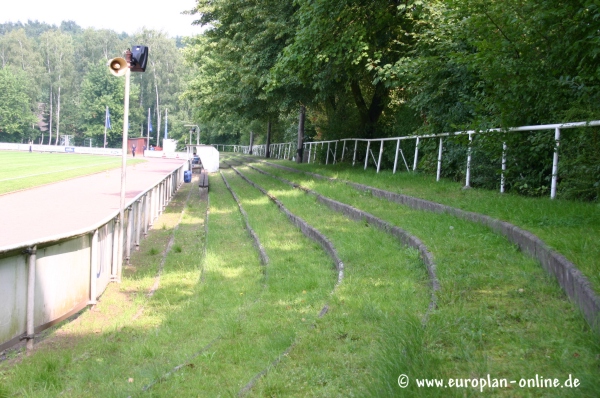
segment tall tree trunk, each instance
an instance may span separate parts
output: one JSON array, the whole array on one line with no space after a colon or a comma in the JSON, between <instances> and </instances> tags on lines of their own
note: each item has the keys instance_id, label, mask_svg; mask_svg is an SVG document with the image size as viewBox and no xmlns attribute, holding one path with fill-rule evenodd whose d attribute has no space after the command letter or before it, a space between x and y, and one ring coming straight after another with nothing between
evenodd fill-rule
<instances>
[{"instance_id":1,"label":"tall tree trunk","mask_svg":"<svg viewBox=\"0 0 600 398\"><path fill-rule=\"evenodd\" d=\"M296 161L298 163L303 163L303 155L304 151L303 147L304 135L305 113L305 106L301 104L300 109L299 117L298 132L297 150Z\"/></svg>"},{"instance_id":2,"label":"tall tree trunk","mask_svg":"<svg viewBox=\"0 0 600 398\"><path fill-rule=\"evenodd\" d=\"M49 120L49 140L48 145L51 145L52 143L52 134L53 114L53 99L52 86L50 86L50 101Z\"/></svg>"},{"instance_id":3,"label":"tall tree trunk","mask_svg":"<svg viewBox=\"0 0 600 398\"><path fill-rule=\"evenodd\" d=\"M157 125L157 146L160 146L159 140L160 136L161 118L159 104L159 97L158 88L156 82L156 78L155 81L156 101Z\"/></svg>"},{"instance_id":4,"label":"tall tree trunk","mask_svg":"<svg viewBox=\"0 0 600 398\"><path fill-rule=\"evenodd\" d=\"M269 118L267 126L267 130L266 149L265 158L270 158L270 153L271 133L271 121Z\"/></svg>"},{"instance_id":5,"label":"tall tree trunk","mask_svg":"<svg viewBox=\"0 0 600 398\"><path fill-rule=\"evenodd\" d=\"M254 136L253 132L251 130L250 135L249 152L250 155L252 155L253 146Z\"/></svg>"},{"instance_id":6,"label":"tall tree trunk","mask_svg":"<svg viewBox=\"0 0 600 398\"><path fill-rule=\"evenodd\" d=\"M358 81L352 81L350 84L354 100L360 117L362 129L366 138L374 138L376 131L376 126L379 118L382 114L389 96L389 91L382 82L376 83L373 97L369 106L365 101Z\"/></svg>"},{"instance_id":7,"label":"tall tree trunk","mask_svg":"<svg viewBox=\"0 0 600 398\"><path fill-rule=\"evenodd\" d=\"M60 98L61 88L60 85L58 89L57 104L57 111L56 130L56 138L55 145L58 145L60 133L59 131L60 125Z\"/></svg>"}]
</instances>

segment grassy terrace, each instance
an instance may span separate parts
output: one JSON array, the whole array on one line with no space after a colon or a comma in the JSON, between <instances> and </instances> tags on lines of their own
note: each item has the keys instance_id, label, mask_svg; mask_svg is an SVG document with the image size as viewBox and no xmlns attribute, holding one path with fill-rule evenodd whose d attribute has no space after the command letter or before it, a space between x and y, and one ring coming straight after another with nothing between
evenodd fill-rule
<instances>
[{"instance_id":1,"label":"grassy terrace","mask_svg":"<svg viewBox=\"0 0 600 398\"><path fill-rule=\"evenodd\" d=\"M3 194L20 190L100 172L121 167L121 158L113 156L84 155L78 154L26 152L8 151L0 151L0 194ZM128 159L128 166L146 161L142 159Z\"/></svg>"},{"instance_id":2,"label":"grassy terrace","mask_svg":"<svg viewBox=\"0 0 600 398\"><path fill-rule=\"evenodd\" d=\"M405 322L418 321L427 309L429 296L425 270L417 257L416 251L405 248L388 235L351 221L340 215L323 208L316 209L314 202L299 192L283 187L269 191L295 213L329 237L344 262L345 274L343 282L329 298L329 312L321 318L311 320L312 327L296 344L285 360L262 380L253 391L254 396L367 396L377 376L376 362L385 352L385 327L391 327L398 320ZM369 248L380 247L376 262ZM262 228L272 229L268 223L259 222ZM301 249L296 255L300 258L306 257ZM330 274L329 281L334 282L336 277ZM315 308L311 311L316 314L320 308ZM270 231L275 237L278 231ZM328 269L333 268L329 260Z\"/></svg>"},{"instance_id":3,"label":"grassy terrace","mask_svg":"<svg viewBox=\"0 0 600 398\"><path fill-rule=\"evenodd\" d=\"M417 211L373 197L343 184L314 180L306 176L260 165L260 168L306 186L324 195L369 212L409 231L423 240L435 256L441 289L437 308L424 329L417 323L400 322L386 331L386 355L379 359L380 371L372 388L379 395L393 395L398 392L393 379L402 373L422 377L482 377L489 374L512 379L534 375L581 374L587 385L578 391L560 391L567 395L593 394L600 389L599 380L600 349L597 336L593 335L580 314L567 299L558 286L534 261L516 250L508 241L485 228L450 216ZM245 173L252 179L276 192L292 189L271 178L246 169ZM309 196L295 191L313 204L307 218L312 221L319 218L326 224L329 217L323 217L322 206ZM462 395L460 390L434 390L420 391L425 396L455 394ZM513 390L496 390L496 394L522 394ZM378 259L378 246L370 248L373 259ZM545 395L542 391L531 389L524 394Z\"/></svg>"},{"instance_id":4,"label":"grassy terrace","mask_svg":"<svg viewBox=\"0 0 600 398\"><path fill-rule=\"evenodd\" d=\"M204 234L207 203L200 200L196 183L184 184L125 269L122 285L111 284L99 303L74 321L56 327L29 357L13 351L0 366L0 397L121 397L254 396L258 397L439 396L481 396L480 388L417 388L415 378L484 378L516 380L540 377L564 380L571 375L582 383L578 388L484 388L485 396L596 396L600 388L600 342L557 285L533 260L519 252L512 244L484 227L448 216L423 212L378 199L338 182L323 181L256 163L257 167L368 212L401 227L420 238L434 255L441 287L436 308L425 318L431 294L427 272L416 250L402 246L395 238L363 222L352 221L317 202L314 197L239 163L240 157L231 161L237 169L326 236L335 247L344 264L344 279L338 287L334 262L319 245L304 236L267 197L222 163L222 174L237 195L270 261L262 265L236 204L220 173L210 175L208 237ZM397 383L400 373L410 376L410 385L402 390ZM157 291L150 295L160 264L164 263ZM169 239L174 243L167 253Z\"/></svg>"},{"instance_id":5,"label":"grassy terrace","mask_svg":"<svg viewBox=\"0 0 600 398\"><path fill-rule=\"evenodd\" d=\"M378 175L372 167L364 171L361 165L351 166L347 164L328 165L298 164L287 161L271 160L272 162L338 179L351 181L398 193L416 197L487 215L509 222L533 233L570 260L585 274L592 284L596 292L600 295L600 227L600 203L587 203L545 198L531 198L477 189L463 190L461 184L445 180L436 182L434 176L402 172L394 174L388 170L382 170Z\"/></svg>"}]
</instances>

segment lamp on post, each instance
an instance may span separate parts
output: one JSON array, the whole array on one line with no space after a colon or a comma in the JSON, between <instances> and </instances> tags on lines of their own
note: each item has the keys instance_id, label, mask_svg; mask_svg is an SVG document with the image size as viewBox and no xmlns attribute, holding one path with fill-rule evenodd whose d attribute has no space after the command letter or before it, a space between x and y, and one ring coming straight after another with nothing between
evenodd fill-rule
<instances>
[{"instance_id":1,"label":"lamp on post","mask_svg":"<svg viewBox=\"0 0 600 398\"><path fill-rule=\"evenodd\" d=\"M116 77L125 76L124 111L123 123L122 146L121 186L120 190L119 225L118 253L116 278L117 282L121 282L122 268L123 261L122 256L123 252L124 222L125 190L126 180L126 165L127 159L129 114L130 72L144 72L146 66L148 55L148 47L136 45L132 52L129 48L125 52L125 58L118 57L111 59L108 63L109 71Z\"/></svg>"},{"instance_id":2,"label":"lamp on post","mask_svg":"<svg viewBox=\"0 0 600 398\"><path fill-rule=\"evenodd\" d=\"M199 141L200 133L200 128L198 125L194 124L185 124L184 126L188 127L192 127L192 129L190 129L190 145L192 145L192 135L193 133L197 133L197 141L196 145L200 145L200 139Z\"/></svg>"}]
</instances>

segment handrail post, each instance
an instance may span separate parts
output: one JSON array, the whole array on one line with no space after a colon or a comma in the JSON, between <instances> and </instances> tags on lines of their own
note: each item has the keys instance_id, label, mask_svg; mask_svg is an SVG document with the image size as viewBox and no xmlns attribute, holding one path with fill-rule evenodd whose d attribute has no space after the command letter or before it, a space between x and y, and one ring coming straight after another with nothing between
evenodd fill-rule
<instances>
[{"instance_id":1,"label":"handrail post","mask_svg":"<svg viewBox=\"0 0 600 398\"><path fill-rule=\"evenodd\" d=\"M35 330L35 320L34 316L35 308L35 290L36 268L36 259L37 245L27 249L26 253L28 256L28 274L27 297L27 304L26 337L27 341L26 346L28 353L33 349Z\"/></svg>"},{"instance_id":2,"label":"handrail post","mask_svg":"<svg viewBox=\"0 0 600 398\"><path fill-rule=\"evenodd\" d=\"M443 141L443 140L441 137L439 143L438 163L437 170L437 174L436 181L438 181L440 180L442 161Z\"/></svg>"},{"instance_id":3,"label":"handrail post","mask_svg":"<svg viewBox=\"0 0 600 398\"><path fill-rule=\"evenodd\" d=\"M96 229L91 236L90 249L90 289L89 304L93 305L96 304L97 294L97 286L96 279L97 281L98 258L98 247L99 249L98 240L98 229Z\"/></svg>"},{"instance_id":4,"label":"handrail post","mask_svg":"<svg viewBox=\"0 0 600 398\"><path fill-rule=\"evenodd\" d=\"M377 173L379 173L380 169L380 168L382 157L384 142L385 141L381 140L380 149L377 166Z\"/></svg>"},{"instance_id":5,"label":"handrail post","mask_svg":"<svg viewBox=\"0 0 600 398\"><path fill-rule=\"evenodd\" d=\"M419 149L420 137L418 137L416 138L415 151L413 167L413 172L416 171L417 164L418 160Z\"/></svg>"},{"instance_id":6,"label":"handrail post","mask_svg":"<svg viewBox=\"0 0 600 398\"><path fill-rule=\"evenodd\" d=\"M551 191L550 198L555 200L556 194L557 185L558 167L558 154L560 142L560 128L556 126L555 131L555 148L553 157L552 174L551 187Z\"/></svg>"},{"instance_id":7,"label":"handrail post","mask_svg":"<svg viewBox=\"0 0 600 398\"><path fill-rule=\"evenodd\" d=\"M336 141L335 144L334 153L334 157L333 164L336 164L336 160L337 152L338 141Z\"/></svg>"},{"instance_id":8,"label":"handrail post","mask_svg":"<svg viewBox=\"0 0 600 398\"><path fill-rule=\"evenodd\" d=\"M469 140L468 153L467 160L466 179L465 184L465 188L470 188L470 181L471 161L471 152L472 136L470 133L468 134Z\"/></svg>"},{"instance_id":9,"label":"handrail post","mask_svg":"<svg viewBox=\"0 0 600 398\"><path fill-rule=\"evenodd\" d=\"M398 139L395 153L394 165L393 170L393 174L395 174L397 169L398 153L399 151L400 139Z\"/></svg>"},{"instance_id":10,"label":"handrail post","mask_svg":"<svg viewBox=\"0 0 600 398\"><path fill-rule=\"evenodd\" d=\"M506 142L503 142L502 159L502 165L501 167L502 171L501 176L500 193L504 193L505 191L505 181L506 161L506 151L507 149Z\"/></svg>"}]
</instances>

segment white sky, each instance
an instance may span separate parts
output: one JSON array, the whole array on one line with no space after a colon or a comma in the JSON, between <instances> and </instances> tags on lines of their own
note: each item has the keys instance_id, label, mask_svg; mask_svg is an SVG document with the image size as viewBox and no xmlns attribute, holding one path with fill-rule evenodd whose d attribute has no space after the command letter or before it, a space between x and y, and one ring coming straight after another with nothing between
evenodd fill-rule
<instances>
[{"instance_id":1,"label":"white sky","mask_svg":"<svg viewBox=\"0 0 600 398\"><path fill-rule=\"evenodd\" d=\"M2 0L2 6L0 6L0 23L21 21L25 24L28 20L44 22L59 25L64 20L72 20L84 28L92 27L100 29L112 29L118 33L125 32L131 34L144 27L157 30L163 30L170 36L188 36L199 34L202 29L198 26L192 26L191 22L198 17L180 14L183 11L192 9L196 3L195 0L92 0Z\"/></svg>"}]
</instances>

